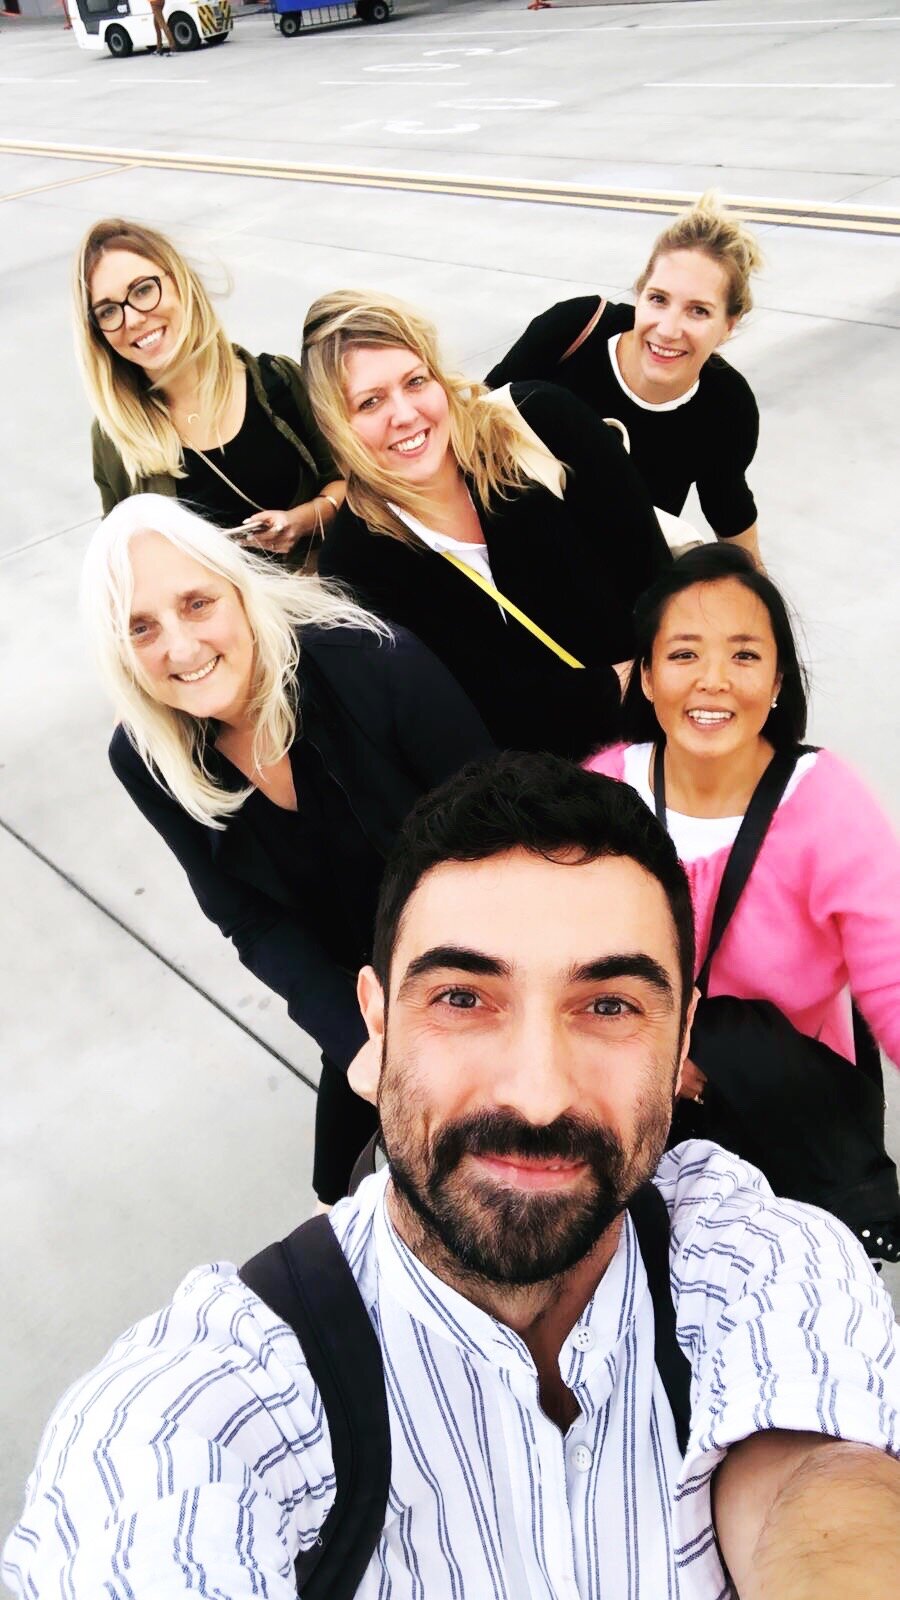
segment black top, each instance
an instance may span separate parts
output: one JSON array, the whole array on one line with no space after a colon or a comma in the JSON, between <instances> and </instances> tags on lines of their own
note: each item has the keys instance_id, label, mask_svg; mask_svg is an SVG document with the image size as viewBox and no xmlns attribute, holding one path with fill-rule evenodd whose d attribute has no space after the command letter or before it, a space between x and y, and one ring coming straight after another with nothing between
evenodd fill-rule
<instances>
[{"instance_id":1,"label":"black top","mask_svg":"<svg viewBox=\"0 0 900 1600\"><path fill-rule=\"evenodd\" d=\"M454 773L466 761L491 754L492 747L480 719L447 671L418 641L398 629L392 645L361 629L304 629L298 685L301 715L290 758L299 811L285 812L256 790L220 831L191 818L146 768L120 725L114 732L109 753L114 772L184 867L201 910L232 940L243 964L286 1001L292 1019L313 1036L326 1055L344 1071L367 1036L356 999L356 972L369 958L376 897L385 859L402 821L418 797ZM205 755L210 772L226 789L242 789L247 780L210 744Z\"/></svg>"},{"instance_id":2,"label":"black top","mask_svg":"<svg viewBox=\"0 0 900 1600\"><path fill-rule=\"evenodd\" d=\"M569 359L561 359L596 312L600 297L594 295L561 301L533 320L517 342L486 377L492 389L522 378L553 380L589 404L602 417L615 417L628 429L632 458L655 505L677 516L681 512L691 486L695 482L704 515L719 538L740 534L757 520L757 509L745 475L757 447L759 419L755 400L747 380L716 353L702 367L695 396L674 409L646 408L626 393L613 370L614 354L609 348L609 339L634 327L635 307L619 303L608 303L592 333Z\"/></svg>"},{"instance_id":3,"label":"black top","mask_svg":"<svg viewBox=\"0 0 900 1600\"><path fill-rule=\"evenodd\" d=\"M601 423L588 408L565 391L544 383L513 384L512 397L525 419L568 470L563 501L536 483L484 507L469 484L483 529L495 586L588 669L571 669L442 556L425 547L374 533L345 506L329 527L319 558L319 574L345 580L370 607L415 632L448 666L476 706L496 742L504 748L545 749L576 759L618 735L619 682L609 663L630 659L635 654L631 615L636 598L671 557L647 495L614 430Z\"/></svg>"},{"instance_id":4,"label":"black top","mask_svg":"<svg viewBox=\"0 0 900 1600\"><path fill-rule=\"evenodd\" d=\"M263 509L279 509L294 505L298 486L298 473L305 465L290 442L273 424L262 408L248 375L244 419L237 434L221 448L212 448L203 452L247 497ZM253 506L230 488L196 451L187 446L184 450L185 477L176 480L178 498L201 510L206 517L221 527L235 526L253 514ZM309 497L314 496L317 485L309 474Z\"/></svg>"}]
</instances>

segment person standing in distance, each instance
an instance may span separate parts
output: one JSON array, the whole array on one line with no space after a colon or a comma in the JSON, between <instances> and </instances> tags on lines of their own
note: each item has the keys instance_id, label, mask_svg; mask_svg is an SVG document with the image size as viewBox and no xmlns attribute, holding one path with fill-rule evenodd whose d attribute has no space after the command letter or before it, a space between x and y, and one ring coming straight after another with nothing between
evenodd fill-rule
<instances>
[{"instance_id":1,"label":"person standing in distance","mask_svg":"<svg viewBox=\"0 0 900 1600\"><path fill-rule=\"evenodd\" d=\"M657 507L677 517L695 483L703 512L717 537L740 545L759 561L757 508L745 476L757 448L759 420L755 398L745 378L718 353L752 307L752 276L763 265L760 249L748 229L708 192L660 233L636 285L637 305L607 301L597 294L561 301L537 317L486 377L491 389L524 379L543 379L568 388L607 419L615 419L627 432L633 461Z\"/></svg>"}]
</instances>

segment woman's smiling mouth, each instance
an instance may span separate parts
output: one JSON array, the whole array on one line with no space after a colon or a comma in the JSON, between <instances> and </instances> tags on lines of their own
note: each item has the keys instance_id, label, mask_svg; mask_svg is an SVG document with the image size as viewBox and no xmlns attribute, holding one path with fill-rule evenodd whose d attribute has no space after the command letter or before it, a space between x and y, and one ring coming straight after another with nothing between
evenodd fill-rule
<instances>
[{"instance_id":1,"label":"woman's smiling mouth","mask_svg":"<svg viewBox=\"0 0 900 1600\"><path fill-rule=\"evenodd\" d=\"M140 335L137 339L132 341L132 346L143 351L155 348L163 338L166 331L165 326L160 326Z\"/></svg>"},{"instance_id":2,"label":"woman's smiling mouth","mask_svg":"<svg viewBox=\"0 0 900 1600\"><path fill-rule=\"evenodd\" d=\"M424 429L415 434L388 446L391 450L405 456L417 453L425 447L428 441L429 429Z\"/></svg>"},{"instance_id":3,"label":"woman's smiling mouth","mask_svg":"<svg viewBox=\"0 0 900 1600\"><path fill-rule=\"evenodd\" d=\"M215 655L204 666L190 673L178 673L170 675L178 681L187 684L192 684L202 680L209 676L222 657Z\"/></svg>"}]
</instances>

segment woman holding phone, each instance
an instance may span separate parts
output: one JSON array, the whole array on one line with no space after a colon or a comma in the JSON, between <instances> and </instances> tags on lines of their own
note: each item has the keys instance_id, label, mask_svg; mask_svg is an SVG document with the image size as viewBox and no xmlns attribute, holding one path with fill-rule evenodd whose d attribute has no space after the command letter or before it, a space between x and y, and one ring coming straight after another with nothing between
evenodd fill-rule
<instances>
[{"instance_id":1,"label":"woman holding phone","mask_svg":"<svg viewBox=\"0 0 900 1600\"><path fill-rule=\"evenodd\" d=\"M343 502L344 486L312 415L299 366L285 356L255 355L228 340L200 278L167 237L141 224L113 218L93 224L78 250L74 278L76 341L84 381L95 418L92 431L93 469L104 512L133 493L154 492L176 497L222 527L244 526L256 546L302 566Z\"/></svg>"}]
</instances>

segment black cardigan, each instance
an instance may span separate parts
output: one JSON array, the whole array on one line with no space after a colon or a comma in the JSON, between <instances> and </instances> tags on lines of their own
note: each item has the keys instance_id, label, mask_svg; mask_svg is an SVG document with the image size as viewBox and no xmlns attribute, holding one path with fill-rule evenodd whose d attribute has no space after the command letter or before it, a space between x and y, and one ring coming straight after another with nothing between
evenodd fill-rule
<instances>
[{"instance_id":1,"label":"black cardigan","mask_svg":"<svg viewBox=\"0 0 900 1600\"><path fill-rule=\"evenodd\" d=\"M571 669L446 560L432 550L373 532L345 506L328 530L319 558L319 574L343 580L374 610L415 632L449 667L479 711L500 747L550 750L577 760L619 734L619 683L610 665L635 654L631 614L636 598L671 558L648 496L614 431L601 422L584 403L562 389L543 383L515 383L510 394L525 419L568 470L563 501L536 483L484 507L477 503L496 587L589 669Z\"/></svg>"},{"instance_id":2,"label":"black cardigan","mask_svg":"<svg viewBox=\"0 0 900 1600\"><path fill-rule=\"evenodd\" d=\"M673 410L641 406L621 387L609 349L610 338L634 328L635 307L624 303L608 303L594 329L569 359L562 358L599 308L600 296L592 295L560 302L536 318L484 380L493 389L520 379L545 379L563 386L591 406L601 418L616 417L630 432L631 458L655 505L678 516L695 481L703 513L719 538L740 534L757 520L756 504L746 481L746 471L756 451L760 421L755 399L747 380L716 351L702 366L695 396Z\"/></svg>"},{"instance_id":3,"label":"black cardigan","mask_svg":"<svg viewBox=\"0 0 900 1600\"><path fill-rule=\"evenodd\" d=\"M294 748L305 738L321 756L323 777L322 816L334 817L328 803L329 778L338 782L375 858L371 879L377 875L403 820L418 797L454 773L465 761L490 755L493 747L477 714L445 668L415 639L398 629L393 643L383 642L368 631L348 628L303 630L299 684L301 716ZM212 829L190 817L145 766L120 725L113 735L109 752L112 768L140 810L164 839L185 870L202 911L232 940L242 963L287 1002L289 1014L343 1071L367 1037L356 999L356 970L370 955L366 948L355 953L353 963L337 962L318 936L315 910L279 868L257 823L265 811L256 807L256 825L247 819L246 806L228 819L225 830ZM234 790L246 781L211 748L206 760L216 779ZM345 872L335 886L345 901L364 892ZM339 874L342 838L331 836L322 842ZM356 924L373 916L374 906L354 906Z\"/></svg>"}]
</instances>

